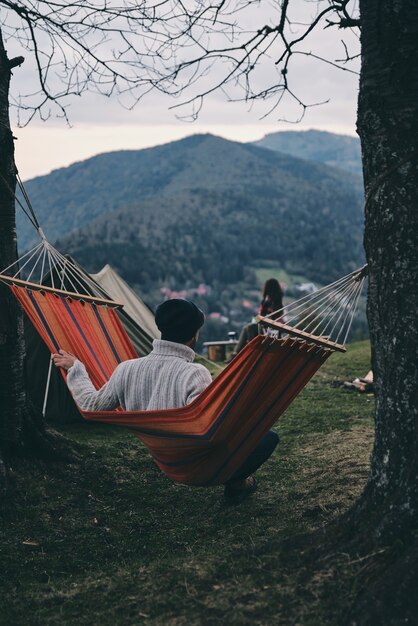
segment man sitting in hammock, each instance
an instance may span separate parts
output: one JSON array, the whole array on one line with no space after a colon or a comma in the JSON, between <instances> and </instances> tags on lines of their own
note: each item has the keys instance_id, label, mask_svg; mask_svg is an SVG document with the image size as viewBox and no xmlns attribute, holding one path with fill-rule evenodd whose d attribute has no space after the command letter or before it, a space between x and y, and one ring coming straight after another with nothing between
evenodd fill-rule
<instances>
[{"instance_id":1,"label":"man sitting in hammock","mask_svg":"<svg viewBox=\"0 0 418 626\"><path fill-rule=\"evenodd\" d=\"M87 373L85 366L71 354L62 350L52 355L55 365L67 370L67 384L76 402L81 409L88 411L98 411L111 410L121 407L127 411L158 410L182 407L193 401L211 382L211 377L207 369L202 365L193 363L195 356L194 348L205 319L203 312L193 303L184 299L172 299L164 302L158 306L155 318L156 324L161 332L161 340L154 340L152 353L144 357L126 361L119 364L106 384L101 389L96 390ZM232 501L239 501L254 492L256 488L256 480L252 474L270 457L278 442L278 435L270 430L264 437L239 469L225 485L225 497Z\"/></svg>"}]
</instances>

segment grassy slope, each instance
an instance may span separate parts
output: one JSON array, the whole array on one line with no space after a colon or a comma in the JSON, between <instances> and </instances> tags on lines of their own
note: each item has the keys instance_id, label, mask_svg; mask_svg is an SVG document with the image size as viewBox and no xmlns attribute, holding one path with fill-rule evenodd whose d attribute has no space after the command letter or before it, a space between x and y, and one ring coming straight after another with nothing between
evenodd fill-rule
<instances>
[{"instance_id":1,"label":"grassy slope","mask_svg":"<svg viewBox=\"0 0 418 626\"><path fill-rule=\"evenodd\" d=\"M291 407L277 426L282 441L273 459L259 473L259 490L252 499L234 508L223 504L222 489L189 488L171 483L155 467L146 452L128 432L88 425L65 430L66 434L79 443L83 457L78 467L36 466L23 461L17 472L17 496L1 513L2 579L1 625L59 625L202 624L259 624L319 626L337 624L347 598L324 603L297 581L300 574L298 562L287 562L275 540L321 527L347 509L360 492L365 482L372 439L373 397L346 391L332 383L364 374L369 370L369 344L354 344L347 355L334 355Z\"/></svg>"}]
</instances>

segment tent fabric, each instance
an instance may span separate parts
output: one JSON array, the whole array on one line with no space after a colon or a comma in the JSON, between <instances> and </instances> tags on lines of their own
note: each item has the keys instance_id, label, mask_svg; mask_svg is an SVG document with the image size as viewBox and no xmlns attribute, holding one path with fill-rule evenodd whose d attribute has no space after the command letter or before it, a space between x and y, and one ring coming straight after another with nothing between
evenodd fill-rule
<instances>
[{"instance_id":1,"label":"tent fabric","mask_svg":"<svg viewBox=\"0 0 418 626\"><path fill-rule=\"evenodd\" d=\"M96 274L90 274L91 278L114 300L123 303L125 312L144 330L154 339L160 339L160 332L155 323L154 315L151 310L133 290L115 271L108 263Z\"/></svg>"},{"instance_id":2,"label":"tent fabric","mask_svg":"<svg viewBox=\"0 0 418 626\"><path fill-rule=\"evenodd\" d=\"M209 386L189 406L161 411L126 412L121 410L104 412L80 412L87 420L108 423L133 430L135 435L147 446L157 464L171 479L190 485L212 485L225 483L242 464L271 426L333 351L296 339L274 339L267 336L259 336L252 340ZM10 286L50 351L54 352L60 347L73 353L84 363L95 387L103 386L120 360L133 357L135 352L114 309L73 299L48 291L30 291L22 287Z\"/></svg>"}]
</instances>

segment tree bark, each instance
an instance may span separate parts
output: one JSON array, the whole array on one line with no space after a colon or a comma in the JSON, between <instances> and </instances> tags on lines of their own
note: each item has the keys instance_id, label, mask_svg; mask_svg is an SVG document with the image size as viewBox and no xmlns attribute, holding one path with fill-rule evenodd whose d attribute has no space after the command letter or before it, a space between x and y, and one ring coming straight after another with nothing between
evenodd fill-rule
<instances>
[{"instance_id":1,"label":"tree bark","mask_svg":"<svg viewBox=\"0 0 418 626\"><path fill-rule=\"evenodd\" d=\"M22 315L19 306L9 290L4 284L0 283L0 402L1 409L0 420L0 491L6 488L8 464L8 457L19 444L21 437L24 411L26 402L23 377L23 364L24 352ZM9 60L5 51L0 30L0 242L0 268L4 269L17 259L17 248L15 218L15 204L14 193L16 185L16 169L14 159L14 143L9 120L9 89L11 73Z\"/></svg>"},{"instance_id":2,"label":"tree bark","mask_svg":"<svg viewBox=\"0 0 418 626\"><path fill-rule=\"evenodd\" d=\"M418 516L418 222L418 6L415 0L361 0L362 60L358 113L358 131L361 139L366 197L365 220L365 245L369 266L368 316L371 336L372 360L376 391L376 435L370 479L360 506L376 519L375 535L383 543L405 535L415 526Z\"/></svg>"}]
</instances>

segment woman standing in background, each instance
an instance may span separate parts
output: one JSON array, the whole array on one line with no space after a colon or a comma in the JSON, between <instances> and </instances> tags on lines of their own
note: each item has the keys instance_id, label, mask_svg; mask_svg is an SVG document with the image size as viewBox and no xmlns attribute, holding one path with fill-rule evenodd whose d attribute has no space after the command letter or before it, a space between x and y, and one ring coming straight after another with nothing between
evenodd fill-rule
<instances>
[{"instance_id":1,"label":"woman standing in background","mask_svg":"<svg viewBox=\"0 0 418 626\"><path fill-rule=\"evenodd\" d=\"M271 278L265 282L262 293L262 299L259 308L259 316L266 316L278 311L277 315L272 315L272 319L279 319L283 318L283 292L277 279ZM251 323L247 324L243 327L235 350L234 355L238 353L242 348L258 334L258 325L254 319Z\"/></svg>"},{"instance_id":2,"label":"woman standing in background","mask_svg":"<svg viewBox=\"0 0 418 626\"><path fill-rule=\"evenodd\" d=\"M283 316L283 311L279 311L283 308L283 292L277 279L271 278L265 282L263 290L262 300L259 309L259 315L264 317L270 315L275 312L278 311L277 315L273 315L271 319L277 319Z\"/></svg>"}]
</instances>

